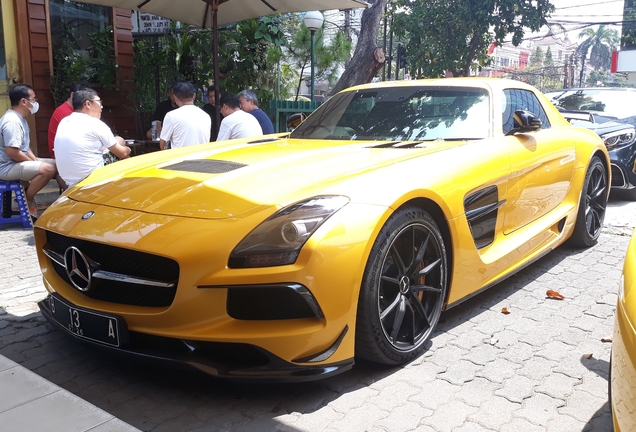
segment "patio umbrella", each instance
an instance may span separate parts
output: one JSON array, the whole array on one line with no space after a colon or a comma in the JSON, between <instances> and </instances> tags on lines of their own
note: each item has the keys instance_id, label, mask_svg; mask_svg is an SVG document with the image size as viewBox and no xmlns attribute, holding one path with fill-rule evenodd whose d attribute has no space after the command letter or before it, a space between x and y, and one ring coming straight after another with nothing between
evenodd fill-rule
<instances>
[{"instance_id":1,"label":"patio umbrella","mask_svg":"<svg viewBox=\"0 0 636 432\"><path fill-rule=\"evenodd\" d=\"M204 28L211 28L213 33L214 81L217 111L217 126L219 122L218 101L219 93L218 42L217 34L219 25L279 13L296 12L316 10L345 9L367 7L368 3L363 0L83 0L81 2L142 11L185 23L194 25Z\"/></svg>"}]
</instances>

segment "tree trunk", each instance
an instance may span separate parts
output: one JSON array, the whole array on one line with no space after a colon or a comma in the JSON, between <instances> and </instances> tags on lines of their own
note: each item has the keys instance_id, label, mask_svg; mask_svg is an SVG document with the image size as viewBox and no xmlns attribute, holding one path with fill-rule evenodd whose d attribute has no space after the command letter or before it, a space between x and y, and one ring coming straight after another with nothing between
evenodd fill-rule
<instances>
[{"instance_id":1,"label":"tree trunk","mask_svg":"<svg viewBox=\"0 0 636 432\"><path fill-rule=\"evenodd\" d=\"M346 88L356 85L370 82L375 76L384 63L385 59L384 49L376 46L376 42L381 19L386 6L387 0L375 0L370 8L365 9L361 18L361 28L360 33L354 54L337 83L330 93L332 95Z\"/></svg>"}]
</instances>

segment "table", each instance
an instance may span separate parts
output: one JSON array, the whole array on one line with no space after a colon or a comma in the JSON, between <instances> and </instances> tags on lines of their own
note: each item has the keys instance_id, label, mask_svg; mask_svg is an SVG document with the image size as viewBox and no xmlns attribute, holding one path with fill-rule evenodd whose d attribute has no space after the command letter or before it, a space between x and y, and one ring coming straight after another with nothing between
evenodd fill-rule
<instances>
[{"instance_id":1,"label":"table","mask_svg":"<svg viewBox=\"0 0 636 432\"><path fill-rule=\"evenodd\" d=\"M126 144L131 150L131 156L134 156L148 153L158 151L160 151L159 140L132 140L134 141L127 140Z\"/></svg>"}]
</instances>

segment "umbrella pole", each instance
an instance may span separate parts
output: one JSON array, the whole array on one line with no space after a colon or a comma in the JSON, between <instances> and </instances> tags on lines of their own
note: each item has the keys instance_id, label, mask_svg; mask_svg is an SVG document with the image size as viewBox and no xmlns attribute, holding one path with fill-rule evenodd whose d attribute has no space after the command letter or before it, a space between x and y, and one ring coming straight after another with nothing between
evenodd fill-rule
<instances>
[{"instance_id":1,"label":"umbrella pole","mask_svg":"<svg viewBox=\"0 0 636 432\"><path fill-rule=\"evenodd\" d=\"M219 88L220 84L219 79L219 63L218 40L218 20L217 22L219 4L219 0L212 0L213 24L212 22L213 32L213 48L214 70L215 108L217 134L220 127L220 123Z\"/></svg>"}]
</instances>

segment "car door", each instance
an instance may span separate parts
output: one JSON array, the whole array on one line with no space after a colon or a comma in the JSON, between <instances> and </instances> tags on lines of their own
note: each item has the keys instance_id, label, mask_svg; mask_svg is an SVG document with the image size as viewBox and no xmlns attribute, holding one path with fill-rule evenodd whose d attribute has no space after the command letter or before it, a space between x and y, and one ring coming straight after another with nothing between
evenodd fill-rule
<instances>
[{"instance_id":1,"label":"car door","mask_svg":"<svg viewBox=\"0 0 636 432\"><path fill-rule=\"evenodd\" d=\"M546 215L561 203L570 187L575 165L575 142L569 138L564 128L551 128L549 120L538 98L532 91L524 89L504 89L502 96L502 123L503 133L507 134L515 127L514 112L518 110L532 111L542 122L542 127L538 130L526 133L516 133L505 137L509 150L511 166L511 173L508 185L508 201L505 209L503 233L508 234L533 222Z\"/></svg>"}]
</instances>

